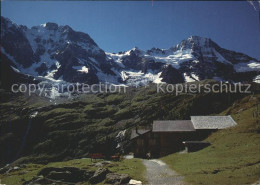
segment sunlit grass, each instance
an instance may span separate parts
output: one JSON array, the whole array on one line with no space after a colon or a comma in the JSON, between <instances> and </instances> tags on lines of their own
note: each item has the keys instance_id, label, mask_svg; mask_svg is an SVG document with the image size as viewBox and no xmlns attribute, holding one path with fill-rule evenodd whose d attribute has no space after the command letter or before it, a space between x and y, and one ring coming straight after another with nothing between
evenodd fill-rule
<instances>
[{"instance_id":1,"label":"sunlit grass","mask_svg":"<svg viewBox=\"0 0 260 185\"><path fill-rule=\"evenodd\" d=\"M260 149L259 145L260 141L259 128L259 121L260 117L257 118L252 116L254 111L256 111L256 106L257 102L251 101L247 98L229 110L229 111L238 124L236 127L230 129L219 131L211 135L207 140L213 144L211 146L203 150L197 152L184 154L175 154L164 157L163 160L175 170L181 174L184 175L186 180L194 184L233 184L237 185L242 184L248 184L253 183L260 178L260 170L259 166L260 162ZM228 113L226 111L222 114Z\"/></svg>"},{"instance_id":2,"label":"sunlit grass","mask_svg":"<svg viewBox=\"0 0 260 185\"><path fill-rule=\"evenodd\" d=\"M9 185L20 185L24 182L30 180L34 177L36 177L38 172L42 169L48 167L76 167L81 169L90 170L95 170L98 168L90 164L95 164L95 162L90 162L92 161L88 158L84 158L86 159L77 159L61 162L52 162L45 165L37 164L27 164L24 168L20 168L19 170L11 172L7 174L1 174L0 177L2 183ZM123 174L128 174L131 178L145 182L145 167L140 159L124 159L124 160L117 162L110 162L112 163L105 166L105 167L109 169L111 172ZM96 162L99 162L103 160L100 160ZM86 185L89 182L85 182Z\"/></svg>"}]
</instances>

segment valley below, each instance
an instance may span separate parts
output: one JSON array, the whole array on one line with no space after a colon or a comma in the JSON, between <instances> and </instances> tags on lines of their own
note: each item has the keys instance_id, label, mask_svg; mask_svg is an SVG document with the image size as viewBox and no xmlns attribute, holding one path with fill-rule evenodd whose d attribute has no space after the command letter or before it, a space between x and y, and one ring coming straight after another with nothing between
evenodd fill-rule
<instances>
[{"instance_id":1,"label":"valley below","mask_svg":"<svg viewBox=\"0 0 260 185\"><path fill-rule=\"evenodd\" d=\"M182 94L177 96L173 93L157 93L155 84L148 87L131 88L125 93L107 93L85 94L69 99L60 99L56 101L35 95L29 96L22 94L16 94L2 89L0 109L1 113L0 158L2 168L0 178L4 184L22 184L35 178L42 169L50 167L75 167L93 173L99 168L99 161L91 162L89 155L93 153L103 153L110 162L110 157L116 153L126 155L132 151L130 137L131 130L140 127L147 127L155 120L188 120L190 115L231 115L238 124L236 127L216 132L206 139L213 144L201 151L184 154L175 153L161 159L182 176L187 183L196 184L232 184L249 184L255 182L259 177L259 140L259 104L260 100L258 87L254 89L252 94L228 93L220 93ZM122 159L122 161L105 163L101 166L109 169L112 173L127 174L130 178L147 183L146 170L140 159ZM91 183L86 179L81 183Z\"/></svg>"}]
</instances>

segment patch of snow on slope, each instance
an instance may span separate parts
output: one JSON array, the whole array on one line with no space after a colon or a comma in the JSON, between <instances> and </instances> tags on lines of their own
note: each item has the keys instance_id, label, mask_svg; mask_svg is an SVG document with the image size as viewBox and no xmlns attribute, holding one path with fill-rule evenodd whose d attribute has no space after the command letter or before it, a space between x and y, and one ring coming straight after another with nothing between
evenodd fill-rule
<instances>
[{"instance_id":1,"label":"patch of snow on slope","mask_svg":"<svg viewBox=\"0 0 260 185\"><path fill-rule=\"evenodd\" d=\"M188 49L184 50L179 50L170 54L171 53L168 53L164 55L152 55L155 61L164 63L171 64L174 68L178 69L180 64L186 61L193 60L195 59L193 55L192 56L192 51L191 49Z\"/></svg>"},{"instance_id":2,"label":"patch of snow on slope","mask_svg":"<svg viewBox=\"0 0 260 185\"><path fill-rule=\"evenodd\" d=\"M106 52L106 54L109 58L110 56L110 59L113 59L120 67L125 68L125 67L122 62L122 57L126 55L124 54L118 54L110 53Z\"/></svg>"},{"instance_id":3,"label":"patch of snow on slope","mask_svg":"<svg viewBox=\"0 0 260 185\"><path fill-rule=\"evenodd\" d=\"M145 85L151 82L156 83L163 83L162 80L161 76L160 78L161 72L155 72L150 70L146 73L141 72L143 71L121 71L121 78L125 81L127 85L132 86L136 86Z\"/></svg>"},{"instance_id":4,"label":"patch of snow on slope","mask_svg":"<svg viewBox=\"0 0 260 185\"><path fill-rule=\"evenodd\" d=\"M30 67L27 68L23 68L21 71L24 73L29 74L34 76L38 76L38 72L34 71L36 70L36 68L40 67L43 63L48 67L46 68L50 68L53 64L57 64L56 65L57 68L61 66L60 65L58 61L56 60L51 59L50 56L46 50L45 53L42 55L41 56L40 62L36 63L35 61ZM53 78L53 77L55 73L56 71L57 73L57 69L54 69L56 70L48 71L46 76L44 76L48 79Z\"/></svg>"},{"instance_id":5,"label":"patch of snow on slope","mask_svg":"<svg viewBox=\"0 0 260 185\"><path fill-rule=\"evenodd\" d=\"M31 118L35 118L37 116L38 112L39 111L34 111L36 112L31 113L29 117Z\"/></svg>"},{"instance_id":6,"label":"patch of snow on slope","mask_svg":"<svg viewBox=\"0 0 260 185\"><path fill-rule=\"evenodd\" d=\"M234 68L236 72L243 72L256 71L260 71L260 63L255 61L251 61L247 63L239 63L234 65Z\"/></svg>"},{"instance_id":7,"label":"patch of snow on slope","mask_svg":"<svg viewBox=\"0 0 260 185\"><path fill-rule=\"evenodd\" d=\"M196 74L192 73L191 72L191 77L197 81L199 81L199 78Z\"/></svg>"},{"instance_id":8,"label":"patch of snow on slope","mask_svg":"<svg viewBox=\"0 0 260 185\"><path fill-rule=\"evenodd\" d=\"M160 76L162 72L159 72L157 75L155 72L155 74L151 72L148 73L144 75L144 78L148 80L146 81L150 81L154 83L163 83L162 80L162 78Z\"/></svg>"},{"instance_id":9,"label":"patch of snow on slope","mask_svg":"<svg viewBox=\"0 0 260 185\"><path fill-rule=\"evenodd\" d=\"M260 83L260 75L256 76L254 80L253 81L253 82L258 83Z\"/></svg>"},{"instance_id":10,"label":"patch of snow on slope","mask_svg":"<svg viewBox=\"0 0 260 185\"><path fill-rule=\"evenodd\" d=\"M157 83L164 83L166 82L162 82L162 78L160 78L160 77L162 73L163 72L159 72L156 76L155 80L152 82Z\"/></svg>"},{"instance_id":11,"label":"patch of snow on slope","mask_svg":"<svg viewBox=\"0 0 260 185\"><path fill-rule=\"evenodd\" d=\"M255 68L259 70L260 72L260 63L254 62L252 62L247 65L251 68Z\"/></svg>"},{"instance_id":12,"label":"patch of snow on slope","mask_svg":"<svg viewBox=\"0 0 260 185\"><path fill-rule=\"evenodd\" d=\"M125 71L121 71L121 77L124 82L128 77L128 76Z\"/></svg>"},{"instance_id":13,"label":"patch of snow on slope","mask_svg":"<svg viewBox=\"0 0 260 185\"><path fill-rule=\"evenodd\" d=\"M88 73L89 71L89 69L85 66L74 66L71 68L75 69L80 72L84 73Z\"/></svg>"},{"instance_id":14,"label":"patch of snow on slope","mask_svg":"<svg viewBox=\"0 0 260 185\"><path fill-rule=\"evenodd\" d=\"M186 73L182 74L184 75L184 78L186 82L192 82L196 81L192 78Z\"/></svg>"},{"instance_id":15,"label":"patch of snow on slope","mask_svg":"<svg viewBox=\"0 0 260 185\"><path fill-rule=\"evenodd\" d=\"M127 77L126 81L127 85L132 86L137 86L145 84L147 84L146 80L145 82L144 73L141 71L124 71L124 72Z\"/></svg>"},{"instance_id":16,"label":"patch of snow on slope","mask_svg":"<svg viewBox=\"0 0 260 185\"><path fill-rule=\"evenodd\" d=\"M61 94L65 95L63 94L65 93L60 93L58 88L54 86L52 86L49 92L49 98L51 99L55 99L55 98L60 96Z\"/></svg>"},{"instance_id":17,"label":"patch of snow on slope","mask_svg":"<svg viewBox=\"0 0 260 185\"><path fill-rule=\"evenodd\" d=\"M132 71L127 71L126 74L127 72L128 76L135 77L144 75L145 74L141 71L136 71L138 72Z\"/></svg>"},{"instance_id":18,"label":"patch of snow on slope","mask_svg":"<svg viewBox=\"0 0 260 185\"><path fill-rule=\"evenodd\" d=\"M16 68L12 66L10 67L16 72L20 73L20 71Z\"/></svg>"},{"instance_id":19,"label":"patch of snow on slope","mask_svg":"<svg viewBox=\"0 0 260 185\"><path fill-rule=\"evenodd\" d=\"M56 64L57 69L53 70L48 72L47 75L43 78L45 78L52 81L58 82L62 82L64 80L60 79L56 80L54 79L54 75L58 70L61 65L60 64L57 60L55 64Z\"/></svg>"},{"instance_id":20,"label":"patch of snow on slope","mask_svg":"<svg viewBox=\"0 0 260 185\"><path fill-rule=\"evenodd\" d=\"M39 26L46 27L46 23L42 24Z\"/></svg>"}]
</instances>

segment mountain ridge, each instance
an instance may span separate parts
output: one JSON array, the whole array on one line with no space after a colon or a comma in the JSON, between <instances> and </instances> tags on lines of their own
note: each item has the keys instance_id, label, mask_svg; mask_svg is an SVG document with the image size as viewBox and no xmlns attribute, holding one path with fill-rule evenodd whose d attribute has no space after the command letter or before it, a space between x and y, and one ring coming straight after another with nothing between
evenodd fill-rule
<instances>
[{"instance_id":1,"label":"mountain ridge","mask_svg":"<svg viewBox=\"0 0 260 185\"><path fill-rule=\"evenodd\" d=\"M204 80L205 79L213 79L221 81L238 82L252 82L259 78L260 65L260 61L245 54L229 50L222 48L216 43L209 38L205 38L197 36L192 36L187 39L183 40L178 44L168 49L153 48L149 50L142 50L136 47L128 51L115 53L106 52L100 48L90 36L86 33L75 31L69 26L59 26L58 24L48 22L39 26L34 26L30 28L17 25L7 18L1 17L1 38L2 42L1 51L1 55L5 55L11 62L8 67L17 73L25 74L42 80L46 80L57 83L61 82L70 83L84 83L93 84L101 82L107 82L113 84L118 84L135 85L141 86L151 82L156 83L179 83Z\"/></svg>"}]
</instances>

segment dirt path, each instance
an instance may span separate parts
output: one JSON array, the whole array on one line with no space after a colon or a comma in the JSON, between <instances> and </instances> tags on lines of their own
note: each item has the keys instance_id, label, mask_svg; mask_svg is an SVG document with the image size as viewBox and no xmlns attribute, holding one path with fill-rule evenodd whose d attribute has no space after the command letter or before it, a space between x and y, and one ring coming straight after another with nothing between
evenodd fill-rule
<instances>
[{"instance_id":1,"label":"dirt path","mask_svg":"<svg viewBox=\"0 0 260 185\"><path fill-rule=\"evenodd\" d=\"M253 185L260 185L260 178L258 181L252 184Z\"/></svg>"},{"instance_id":2,"label":"dirt path","mask_svg":"<svg viewBox=\"0 0 260 185\"><path fill-rule=\"evenodd\" d=\"M148 183L150 185L187 185L187 183L183 181L183 177L179 175L171 169L169 168L167 164L160 160L154 159L152 160L143 160L143 164L146 166L147 172L146 172Z\"/></svg>"}]
</instances>

